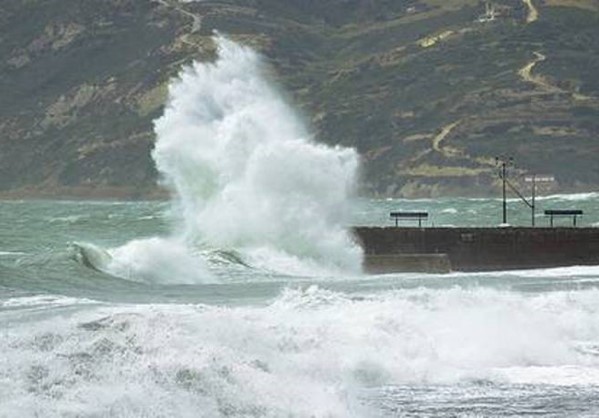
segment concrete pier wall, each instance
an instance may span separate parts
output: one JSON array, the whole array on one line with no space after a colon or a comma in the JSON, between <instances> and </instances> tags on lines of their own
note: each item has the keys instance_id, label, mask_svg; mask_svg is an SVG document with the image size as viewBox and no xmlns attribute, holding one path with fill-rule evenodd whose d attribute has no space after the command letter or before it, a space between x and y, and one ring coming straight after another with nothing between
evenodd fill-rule
<instances>
[{"instance_id":1,"label":"concrete pier wall","mask_svg":"<svg viewBox=\"0 0 599 418\"><path fill-rule=\"evenodd\" d=\"M365 271L371 274L380 274L396 272L416 272L439 273L449 273L452 269L449 257L445 254L389 254L377 255L371 254L365 256L363 267Z\"/></svg>"},{"instance_id":2,"label":"concrete pier wall","mask_svg":"<svg viewBox=\"0 0 599 418\"><path fill-rule=\"evenodd\" d=\"M395 264L389 261L389 256L377 270L377 257L383 255L417 255L422 257L422 271L427 271L426 255L438 254L446 256L451 269L459 271L482 271L553 267L579 265L599 265L599 228L531 228L521 227L493 228L446 228L358 227L353 230L357 239L364 248L366 256L365 266L367 270L378 272L403 271L415 271L408 266L402 271L401 258L396 258ZM436 266L433 262L430 269L435 270Z\"/></svg>"}]
</instances>

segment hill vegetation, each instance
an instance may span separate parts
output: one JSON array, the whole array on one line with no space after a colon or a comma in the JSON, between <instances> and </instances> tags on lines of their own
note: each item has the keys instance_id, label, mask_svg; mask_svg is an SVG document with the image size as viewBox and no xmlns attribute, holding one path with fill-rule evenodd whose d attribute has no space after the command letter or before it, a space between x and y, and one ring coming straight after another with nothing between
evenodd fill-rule
<instances>
[{"instance_id":1,"label":"hill vegetation","mask_svg":"<svg viewBox=\"0 0 599 418\"><path fill-rule=\"evenodd\" d=\"M599 184L599 75L599 0L498 0L490 3L474 0L230 0L181 3L174 0L104 0L98 3L73 0L5 0L0 8L0 150L0 191L4 196L17 195L148 197L159 193L150 153L153 143L152 120L162 113L168 82L186 62L214 59L213 30L219 31L258 49L269 60L274 78L283 85L311 123L316 137L323 142L355 147L364 158L363 193L372 195L427 196L495 193L496 173L495 156L514 156L514 176L532 172L556 175L555 189L565 191L596 189Z\"/></svg>"}]
</instances>

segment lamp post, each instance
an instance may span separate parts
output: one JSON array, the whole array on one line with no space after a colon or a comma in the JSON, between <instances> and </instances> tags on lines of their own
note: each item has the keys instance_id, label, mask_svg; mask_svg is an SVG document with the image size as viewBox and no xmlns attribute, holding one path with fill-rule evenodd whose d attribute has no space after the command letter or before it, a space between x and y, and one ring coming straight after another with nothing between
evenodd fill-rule
<instances>
[{"instance_id":1,"label":"lamp post","mask_svg":"<svg viewBox=\"0 0 599 418\"><path fill-rule=\"evenodd\" d=\"M507 158L503 157L496 157L496 165L500 167L499 176L502 180L502 199L503 219L502 223L507 225L507 199L506 194L507 172L507 166L513 164L513 158L511 157Z\"/></svg>"}]
</instances>

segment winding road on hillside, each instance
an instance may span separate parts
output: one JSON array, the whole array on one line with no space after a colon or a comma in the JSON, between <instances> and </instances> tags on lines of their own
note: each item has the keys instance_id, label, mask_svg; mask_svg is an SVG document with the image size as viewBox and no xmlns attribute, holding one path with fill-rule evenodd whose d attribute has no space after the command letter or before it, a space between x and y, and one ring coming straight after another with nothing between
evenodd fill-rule
<instances>
[{"instance_id":1,"label":"winding road on hillside","mask_svg":"<svg viewBox=\"0 0 599 418\"><path fill-rule=\"evenodd\" d=\"M186 34L181 37L181 42L182 42L195 47L201 47L195 41L190 40L190 36L200 31L202 23L202 16L185 10L177 0L155 0L160 4L164 6L175 10L183 15L192 19L192 25L190 31Z\"/></svg>"},{"instance_id":2,"label":"winding road on hillside","mask_svg":"<svg viewBox=\"0 0 599 418\"><path fill-rule=\"evenodd\" d=\"M442 146L442 141L460 124L461 120L459 120L445 126L441 129L440 133L435 136L432 141L432 147L434 151L438 152L447 158L455 157L461 154L462 152L456 148L448 146Z\"/></svg>"},{"instance_id":3,"label":"winding road on hillside","mask_svg":"<svg viewBox=\"0 0 599 418\"><path fill-rule=\"evenodd\" d=\"M526 20L527 23L532 23L538 20L539 14L538 10L534 5L532 1L533 0L523 0L528 9L528 12Z\"/></svg>"},{"instance_id":4,"label":"winding road on hillside","mask_svg":"<svg viewBox=\"0 0 599 418\"><path fill-rule=\"evenodd\" d=\"M534 67L540 62L546 60L546 56L538 52L534 52L535 58L530 62L523 67L518 71L518 75L526 82L534 84L538 87L548 92L554 92L558 91L555 87L550 84L541 76L532 74Z\"/></svg>"},{"instance_id":5,"label":"winding road on hillside","mask_svg":"<svg viewBox=\"0 0 599 418\"><path fill-rule=\"evenodd\" d=\"M593 98L578 93L569 91L558 86L551 84L546 78L541 75L534 75L532 72L535 66L539 63L546 60L547 57L543 54L539 52L534 52L535 58L518 71L518 75L525 81L533 84L546 93L563 93L572 94L572 97L576 100L590 100Z\"/></svg>"}]
</instances>

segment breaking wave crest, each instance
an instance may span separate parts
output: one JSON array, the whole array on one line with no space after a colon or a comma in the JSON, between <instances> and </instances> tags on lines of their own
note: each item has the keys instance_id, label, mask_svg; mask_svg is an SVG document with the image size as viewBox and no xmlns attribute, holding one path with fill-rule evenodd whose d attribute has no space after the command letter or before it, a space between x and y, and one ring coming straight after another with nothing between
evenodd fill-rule
<instances>
[{"instance_id":1,"label":"breaking wave crest","mask_svg":"<svg viewBox=\"0 0 599 418\"><path fill-rule=\"evenodd\" d=\"M155 273L166 281L164 274L185 276L184 267L199 268L187 256L197 257L198 250L218 249L239 251L247 263L255 263L261 268L281 273L305 275L342 272L359 272L363 253L346 229L349 199L352 194L358 169L358 159L355 150L338 147L332 148L313 142L305 126L275 88L267 81L260 56L250 49L218 36L218 58L214 64L196 63L183 69L178 79L172 82L168 104L162 117L155 121L156 141L153 157L166 185L173 191L176 211L179 216L174 239L137 241L113 251L112 270L121 273L134 265L146 264L141 270L163 270L168 260L156 266L154 256L164 259L167 255L178 267L174 272ZM174 246L162 255L157 247L164 249L169 245Z\"/></svg>"},{"instance_id":2,"label":"breaking wave crest","mask_svg":"<svg viewBox=\"0 0 599 418\"><path fill-rule=\"evenodd\" d=\"M599 385L599 292L595 290L534 295L524 295L486 289L402 290L359 299L314 287L303 289L287 290L267 306L241 307L215 307L203 305L146 305L92 308L66 317L54 317L7 327L0 345L6 364L0 370L0 381L12 382L0 386L3 411L32 415L43 412L47 416L76 415L215 416L325 416L340 417L369 415L356 400L365 388L407 384L496 384ZM42 398L39 393L53 394Z\"/></svg>"},{"instance_id":3,"label":"breaking wave crest","mask_svg":"<svg viewBox=\"0 0 599 418\"><path fill-rule=\"evenodd\" d=\"M599 198L599 192L589 192L585 193L561 194L556 194L552 195L537 197L538 200L551 200L574 201L583 201L594 200Z\"/></svg>"}]
</instances>

